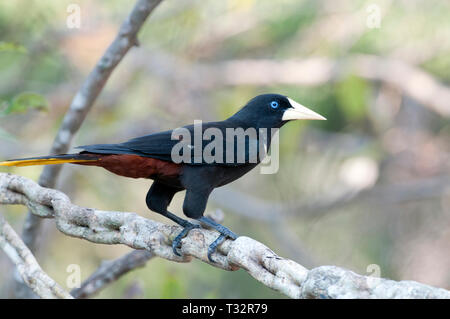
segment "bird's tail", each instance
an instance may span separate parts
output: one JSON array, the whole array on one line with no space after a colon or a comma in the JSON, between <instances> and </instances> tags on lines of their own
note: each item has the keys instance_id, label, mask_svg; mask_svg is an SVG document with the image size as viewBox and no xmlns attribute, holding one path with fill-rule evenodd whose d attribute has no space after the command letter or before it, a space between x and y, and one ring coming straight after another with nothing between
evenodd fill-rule
<instances>
[{"instance_id":1,"label":"bird's tail","mask_svg":"<svg viewBox=\"0 0 450 319\"><path fill-rule=\"evenodd\" d=\"M22 166L45 165L57 164L70 163L75 163L75 164L79 163L94 162L99 160L99 156L95 156L94 154L85 154L79 153L81 154L68 154L48 156L37 157L18 159L16 159L0 162L0 166Z\"/></svg>"}]
</instances>

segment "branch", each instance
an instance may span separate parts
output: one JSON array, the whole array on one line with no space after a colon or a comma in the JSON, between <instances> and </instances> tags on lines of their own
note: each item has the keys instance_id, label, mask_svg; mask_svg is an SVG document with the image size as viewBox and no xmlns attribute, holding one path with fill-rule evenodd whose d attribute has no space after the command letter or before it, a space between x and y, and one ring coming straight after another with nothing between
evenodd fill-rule
<instances>
[{"instance_id":1,"label":"branch","mask_svg":"<svg viewBox=\"0 0 450 319\"><path fill-rule=\"evenodd\" d=\"M149 15L153 10L162 0L138 0L131 12L121 26L115 39L107 49L74 97L56 136L49 154L59 154L66 153L70 146L71 140L80 127L90 109L103 88L110 75L131 47L138 44L137 39L137 34L140 29ZM34 252L36 240L39 231L40 219L29 213L25 222L22 234L25 243ZM45 166L39 180L39 184L46 187L54 187L58 176L61 169L60 165Z\"/></svg>"},{"instance_id":2,"label":"branch","mask_svg":"<svg viewBox=\"0 0 450 319\"><path fill-rule=\"evenodd\" d=\"M111 261L105 261L101 263L100 267L95 270L92 275L83 282L80 288L73 289L70 294L76 298L88 298L94 295L111 283L117 280L122 276L138 267L143 267L146 263L155 256L151 252L144 250L135 250L121 257ZM215 210L207 216L218 223L222 223L224 215L221 210Z\"/></svg>"},{"instance_id":3,"label":"branch","mask_svg":"<svg viewBox=\"0 0 450 319\"><path fill-rule=\"evenodd\" d=\"M171 226L144 218L134 213L111 211L102 211L73 205L66 195L56 190L45 188L26 178L15 175L0 173L0 204L25 204L35 215L45 218L54 218L58 229L65 234L97 243L110 244L124 244L135 249L146 250L159 257L178 262L189 262L193 257L225 270L235 270L242 268L257 280L267 286L293 298L450 298L450 291L409 281L396 282L391 280L361 276L347 270L332 266L323 266L309 270L291 260L282 258L261 243L243 235L234 241L226 240L213 256L216 262L211 264L207 257L208 245L219 236L217 232L204 229L194 229L182 240L181 257L174 254L170 243L181 230L180 226Z\"/></svg>"},{"instance_id":4,"label":"branch","mask_svg":"<svg viewBox=\"0 0 450 319\"><path fill-rule=\"evenodd\" d=\"M16 266L19 273L23 280L36 294L42 298L59 298L72 299L71 295L63 289L42 270L30 250L26 246L11 226L4 220L3 216L0 215L0 246Z\"/></svg>"},{"instance_id":5,"label":"branch","mask_svg":"<svg viewBox=\"0 0 450 319\"><path fill-rule=\"evenodd\" d=\"M137 34L149 15L162 0L138 0L134 7L129 15L120 27L117 35L86 79L79 90L74 97L61 125L50 150L50 154L57 154L66 153L70 146L71 141L81 125L92 106L102 90L112 72L133 45L138 45ZM32 252L36 251L37 237L40 231L41 223L41 219L38 218L29 211L25 220L22 231L22 237L26 246L28 246ZM46 187L55 187L57 179L61 169L61 165L45 166L42 173L39 178L39 184ZM16 282L15 295L23 295L28 298L31 297L20 282Z\"/></svg>"},{"instance_id":6,"label":"branch","mask_svg":"<svg viewBox=\"0 0 450 319\"><path fill-rule=\"evenodd\" d=\"M78 131L87 114L115 68L123 58L130 48L138 44L137 39L137 34L140 29L149 15L153 10L162 0L139 0L136 4L127 18L121 26L116 37L107 49L74 97L68 111L66 113L61 126L56 136L51 149L51 154L59 154L67 152L74 134ZM53 187L61 166L46 166L39 180L40 184Z\"/></svg>"},{"instance_id":7,"label":"branch","mask_svg":"<svg viewBox=\"0 0 450 319\"><path fill-rule=\"evenodd\" d=\"M99 268L88 278L84 281L80 288L71 291L71 295L76 298L88 298L94 295L111 283L117 280L122 276L136 268L144 266L146 262L154 257L154 255L148 251L136 250L123 256L111 261L106 261L102 262ZM284 229L284 233L279 235L282 239L282 243L287 245L292 254L297 256L304 262L302 263L313 264L310 257L298 247L298 238L294 240L289 232L286 235L286 229ZM223 212L218 210L207 216L220 224L223 219ZM282 233L281 225L274 225L275 229L275 233ZM297 245L292 245L292 242L296 242Z\"/></svg>"},{"instance_id":8,"label":"branch","mask_svg":"<svg viewBox=\"0 0 450 319\"><path fill-rule=\"evenodd\" d=\"M153 258L154 256L150 251L144 250L135 250L113 261L104 261L101 265L89 278L85 280L81 287L72 290L71 295L76 298L87 298L97 293L107 285L115 281L125 274L139 267L143 267L147 261Z\"/></svg>"}]
</instances>

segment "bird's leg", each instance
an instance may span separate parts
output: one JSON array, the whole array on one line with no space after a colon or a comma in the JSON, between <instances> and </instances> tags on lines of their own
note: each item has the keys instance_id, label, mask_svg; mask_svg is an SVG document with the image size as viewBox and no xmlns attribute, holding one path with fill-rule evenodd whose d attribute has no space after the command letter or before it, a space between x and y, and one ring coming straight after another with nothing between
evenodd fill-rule
<instances>
[{"instance_id":1,"label":"bird's leg","mask_svg":"<svg viewBox=\"0 0 450 319\"><path fill-rule=\"evenodd\" d=\"M201 223L214 229L218 231L221 235L208 247L208 257L209 261L214 263L214 260L212 259L212 255L216 250L218 245L220 245L227 237L235 240L238 236L226 227L221 225L210 218L203 216L206 206L208 199L208 197L212 190L212 188L199 188L195 186L187 189L185 199L183 205L183 211L186 216L197 220ZM199 180L196 176L194 180Z\"/></svg>"},{"instance_id":2,"label":"bird's leg","mask_svg":"<svg viewBox=\"0 0 450 319\"><path fill-rule=\"evenodd\" d=\"M218 223L207 217L203 216L197 220L213 228L218 231L220 235L208 248L208 258L211 262L215 262L212 258L212 253L214 253L219 245L224 242L227 237L232 239L235 240L238 236L233 232L226 227Z\"/></svg>"},{"instance_id":3,"label":"bird's leg","mask_svg":"<svg viewBox=\"0 0 450 319\"><path fill-rule=\"evenodd\" d=\"M176 192L180 191L180 189L174 188L158 182L154 182L148 191L146 199L146 203L149 209L158 213L168 218L184 228L175 238L172 243L172 247L173 251L177 256L181 256L177 250L181 245L181 239L184 238L191 229L198 228L199 226L193 224L186 220L181 218L174 214L168 211L167 208Z\"/></svg>"},{"instance_id":4,"label":"bird's leg","mask_svg":"<svg viewBox=\"0 0 450 319\"><path fill-rule=\"evenodd\" d=\"M174 214L166 210L162 215L170 219L179 225L183 227L183 229L175 238L172 243L172 249L175 255L180 256L182 255L178 253L177 248L181 248L181 240L187 235L190 230L201 227L186 220L181 218Z\"/></svg>"}]
</instances>

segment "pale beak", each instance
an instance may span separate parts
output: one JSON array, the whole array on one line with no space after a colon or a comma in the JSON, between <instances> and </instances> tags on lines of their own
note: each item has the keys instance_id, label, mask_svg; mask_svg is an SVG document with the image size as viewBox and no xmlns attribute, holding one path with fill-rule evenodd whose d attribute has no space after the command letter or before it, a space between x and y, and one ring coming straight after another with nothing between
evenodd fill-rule
<instances>
[{"instance_id":1,"label":"pale beak","mask_svg":"<svg viewBox=\"0 0 450 319\"><path fill-rule=\"evenodd\" d=\"M283 114L282 119L283 121L292 120L306 119L307 120L326 120L326 118L317 113L298 103L289 98L287 99L292 107L293 108L288 108Z\"/></svg>"}]
</instances>

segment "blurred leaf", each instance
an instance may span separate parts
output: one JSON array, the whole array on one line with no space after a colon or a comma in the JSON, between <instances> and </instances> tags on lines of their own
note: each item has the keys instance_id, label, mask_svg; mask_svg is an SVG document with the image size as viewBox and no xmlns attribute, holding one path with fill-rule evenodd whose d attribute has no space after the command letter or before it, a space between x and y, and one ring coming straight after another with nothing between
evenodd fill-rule
<instances>
[{"instance_id":1,"label":"blurred leaf","mask_svg":"<svg viewBox=\"0 0 450 319\"><path fill-rule=\"evenodd\" d=\"M447 83L450 82L450 76L448 71L450 67L450 54L446 53L448 54L444 54L436 56L429 60L423 63L423 65L421 66L424 70L429 72L436 76L442 81Z\"/></svg>"},{"instance_id":2,"label":"blurred leaf","mask_svg":"<svg viewBox=\"0 0 450 319\"><path fill-rule=\"evenodd\" d=\"M8 42L0 41L0 52L10 52L23 53L27 53L27 51L25 47L21 45L10 42Z\"/></svg>"},{"instance_id":3,"label":"blurred leaf","mask_svg":"<svg viewBox=\"0 0 450 319\"><path fill-rule=\"evenodd\" d=\"M362 119L366 113L366 100L369 92L369 88L365 80L362 79L353 75L351 75L336 85L336 97L340 108L343 112L348 120L352 120L353 121Z\"/></svg>"},{"instance_id":4,"label":"blurred leaf","mask_svg":"<svg viewBox=\"0 0 450 319\"><path fill-rule=\"evenodd\" d=\"M48 102L45 97L37 93L29 92L25 92L16 96L8 106L4 112L4 114L17 113L22 113L27 111L31 109L36 109L42 111L48 111Z\"/></svg>"},{"instance_id":5,"label":"blurred leaf","mask_svg":"<svg viewBox=\"0 0 450 319\"><path fill-rule=\"evenodd\" d=\"M183 283L176 277L170 274L169 274L166 279L163 285L161 293L161 298L186 298L185 289L184 291Z\"/></svg>"}]
</instances>

